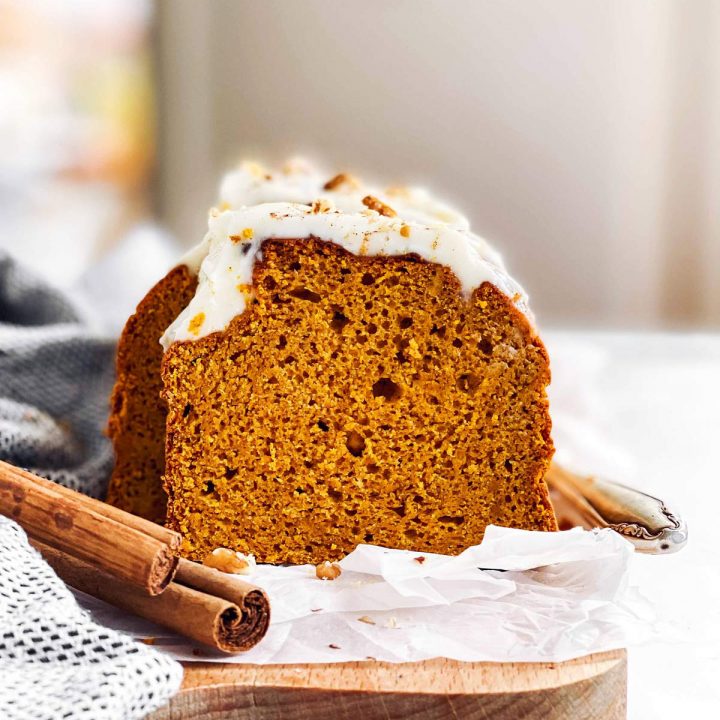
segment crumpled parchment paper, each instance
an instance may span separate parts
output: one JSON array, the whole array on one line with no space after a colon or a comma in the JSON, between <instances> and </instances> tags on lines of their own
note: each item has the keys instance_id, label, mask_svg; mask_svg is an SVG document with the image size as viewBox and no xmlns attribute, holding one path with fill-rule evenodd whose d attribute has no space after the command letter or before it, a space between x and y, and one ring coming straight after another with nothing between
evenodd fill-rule
<instances>
[{"instance_id":1,"label":"crumpled parchment paper","mask_svg":"<svg viewBox=\"0 0 720 720\"><path fill-rule=\"evenodd\" d=\"M248 580L263 587L270 597L273 620L265 640L247 653L229 656L196 644L84 595L81 600L99 622L142 638L152 638L153 646L167 650L177 659L247 663L319 663L374 659L396 663L442 657L466 661L563 661L591 653L635 645L657 637L653 607L628 582L628 567L634 551L629 543L611 530L585 531L579 528L557 533L534 532L490 526L482 543L455 557L362 545L341 561L342 575L332 582L317 579L312 565L285 567L259 565Z\"/></svg>"}]
</instances>

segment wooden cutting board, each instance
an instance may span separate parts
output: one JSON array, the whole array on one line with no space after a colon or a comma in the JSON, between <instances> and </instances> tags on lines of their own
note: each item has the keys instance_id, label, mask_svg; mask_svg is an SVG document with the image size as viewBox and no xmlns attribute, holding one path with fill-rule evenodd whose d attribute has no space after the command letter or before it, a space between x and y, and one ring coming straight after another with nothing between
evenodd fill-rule
<instances>
[{"instance_id":1,"label":"wooden cutting board","mask_svg":"<svg viewBox=\"0 0 720 720\"><path fill-rule=\"evenodd\" d=\"M456 720L624 720L626 716L627 662L626 650L618 650L561 663L468 663L439 659L416 663L396 664L374 662L304 665L274 665L264 666L204 663L186 663L182 689L166 707L150 716L151 720L308 720L371 720L375 718L424 720L449 718Z\"/></svg>"}]
</instances>

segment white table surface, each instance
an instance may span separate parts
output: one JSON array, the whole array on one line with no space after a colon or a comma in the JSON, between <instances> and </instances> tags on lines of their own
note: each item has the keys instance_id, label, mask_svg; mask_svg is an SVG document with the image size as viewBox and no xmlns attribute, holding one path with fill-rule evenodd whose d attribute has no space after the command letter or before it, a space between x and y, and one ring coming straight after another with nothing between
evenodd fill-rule
<instances>
[{"instance_id":1,"label":"white table surface","mask_svg":"<svg viewBox=\"0 0 720 720\"><path fill-rule=\"evenodd\" d=\"M629 715L630 720L720 717L720 535L720 335L683 334L593 333L563 331L543 333L553 365L552 399L556 459L578 469L614 478L661 497L684 517L689 527L689 543L683 551L669 556L635 556L632 579L655 604L662 619L673 621L668 641L631 649L629 668Z\"/></svg>"}]
</instances>

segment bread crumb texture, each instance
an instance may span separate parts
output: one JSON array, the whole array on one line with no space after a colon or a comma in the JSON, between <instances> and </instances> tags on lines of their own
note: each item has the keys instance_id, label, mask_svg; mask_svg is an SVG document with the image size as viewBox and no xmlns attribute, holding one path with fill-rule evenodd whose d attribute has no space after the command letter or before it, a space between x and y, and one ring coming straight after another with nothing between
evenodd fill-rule
<instances>
[{"instance_id":1,"label":"bread crumb texture","mask_svg":"<svg viewBox=\"0 0 720 720\"><path fill-rule=\"evenodd\" d=\"M162 383L160 368L163 352L159 339L167 327L190 301L195 293L197 280L185 266L174 269L150 290L126 325L119 341L116 364L116 381L111 398L111 412L107 431L113 443L115 454L115 464L108 488L107 502L129 512L160 523L165 522L167 498L162 486L164 466L166 407L161 395Z\"/></svg>"},{"instance_id":2,"label":"bread crumb texture","mask_svg":"<svg viewBox=\"0 0 720 720\"><path fill-rule=\"evenodd\" d=\"M543 478L553 452L546 392L549 376L547 353L526 319L497 288L486 282L465 300L451 270L413 257L355 256L328 242L305 240L266 240L254 273L254 296L246 312L234 319L225 331L170 346L161 365L168 416L165 460L169 526L184 534L183 554L199 560L219 546L254 555L259 562L315 563L342 558L361 542L451 555L481 541L487 524L546 530L557 529ZM135 401L138 406L149 400L159 381Z\"/></svg>"}]
</instances>

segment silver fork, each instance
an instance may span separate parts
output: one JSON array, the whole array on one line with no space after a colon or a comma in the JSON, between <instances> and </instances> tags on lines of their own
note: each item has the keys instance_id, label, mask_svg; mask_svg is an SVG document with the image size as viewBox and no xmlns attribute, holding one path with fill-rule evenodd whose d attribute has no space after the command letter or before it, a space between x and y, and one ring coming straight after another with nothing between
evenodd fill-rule
<instances>
[{"instance_id":1,"label":"silver fork","mask_svg":"<svg viewBox=\"0 0 720 720\"><path fill-rule=\"evenodd\" d=\"M634 544L638 551L649 554L667 554L679 551L687 544L688 534L687 525L679 515L670 511L662 500L630 487L605 479L578 475L553 463L546 476L552 502L561 530L580 525L587 529L607 527L617 532Z\"/></svg>"}]
</instances>

